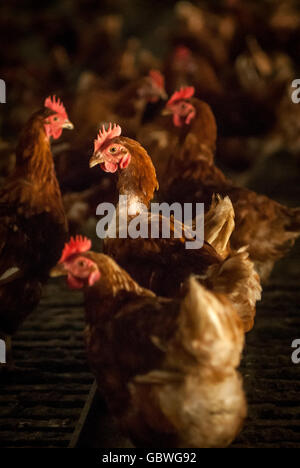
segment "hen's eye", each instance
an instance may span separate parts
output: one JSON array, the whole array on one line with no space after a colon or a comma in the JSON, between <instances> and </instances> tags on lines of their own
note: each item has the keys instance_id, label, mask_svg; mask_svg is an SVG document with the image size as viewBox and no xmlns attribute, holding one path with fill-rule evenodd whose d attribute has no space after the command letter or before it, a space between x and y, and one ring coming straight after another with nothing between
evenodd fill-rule
<instances>
[{"instance_id":1,"label":"hen's eye","mask_svg":"<svg viewBox=\"0 0 300 468\"><path fill-rule=\"evenodd\" d=\"M78 266L80 267L84 267L85 266L85 262L83 261L78 261Z\"/></svg>"},{"instance_id":2,"label":"hen's eye","mask_svg":"<svg viewBox=\"0 0 300 468\"><path fill-rule=\"evenodd\" d=\"M58 117L55 116L53 119L54 121L58 121Z\"/></svg>"},{"instance_id":3,"label":"hen's eye","mask_svg":"<svg viewBox=\"0 0 300 468\"><path fill-rule=\"evenodd\" d=\"M116 147L115 147L111 147L109 151L111 151L109 152L113 154L116 153L117 149Z\"/></svg>"}]
</instances>

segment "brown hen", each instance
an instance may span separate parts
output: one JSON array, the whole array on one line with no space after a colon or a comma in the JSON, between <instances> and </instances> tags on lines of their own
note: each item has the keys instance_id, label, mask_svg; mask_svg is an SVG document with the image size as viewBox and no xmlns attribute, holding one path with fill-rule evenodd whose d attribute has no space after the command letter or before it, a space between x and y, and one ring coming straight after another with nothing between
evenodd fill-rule
<instances>
[{"instance_id":1,"label":"brown hen","mask_svg":"<svg viewBox=\"0 0 300 468\"><path fill-rule=\"evenodd\" d=\"M236 369L239 365L244 342L243 327L235 309L225 296L209 292L192 277L187 281L182 299L174 300L158 297L150 291L141 287L108 256L88 251L91 245L88 240L78 238L66 246L60 263L52 272L53 276L67 274L70 288L83 290L85 298L85 312L87 325L85 335L89 361L97 380L99 390L105 398L122 431L129 436L137 447L174 447L182 448L223 447L228 446L240 431L246 414L246 403L241 378Z\"/></svg>"},{"instance_id":2,"label":"brown hen","mask_svg":"<svg viewBox=\"0 0 300 468\"><path fill-rule=\"evenodd\" d=\"M209 106L205 103L191 96L185 99L184 90L180 90L175 100L169 102L167 107L172 116L174 125L178 127L178 131L184 143L174 152L169 161L165 175L164 198L169 203L203 202L208 210L214 193L218 193L223 196L228 195L233 203L236 227L231 238L232 246L237 250L248 244L250 255L263 281L267 279L276 261L286 254L300 233L300 209L288 208L265 196L234 185L216 166L214 162L214 153L216 145L217 129L214 116ZM182 104L186 105L182 109Z\"/></svg>"},{"instance_id":3,"label":"brown hen","mask_svg":"<svg viewBox=\"0 0 300 468\"><path fill-rule=\"evenodd\" d=\"M16 168L3 187L0 192L0 311L0 335L9 337L16 331L20 324L38 303L40 299L42 286L46 281L50 270L59 258L63 246L66 239L67 227L59 186L56 177L50 145L50 137L58 138L61 134L63 128L73 128L60 101L48 98L45 102L45 108L32 116L22 133L16 151Z\"/></svg>"},{"instance_id":4,"label":"brown hen","mask_svg":"<svg viewBox=\"0 0 300 468\"><path fill-rule=\"evenodd\" d=\"M105 172L118 172L118 188L120 196L127 196L127 206L117 205L118 221L124 220L129 231L131 222L141 222L149 235L144 237L140 235L136 238L121 234L123 221L116 223L120 229L115 232L108 231L104 244L105 252L113 257L141 285L152 290L160 296L173 297L178 294L181 284L192 274L198 275L200 281L213 289L222 287L227 283L220 280L224 271L228 280L227 293L243 319L246 332L253 327L256 301L260 299L261 288L258 276L246 252L232 252L229 243L234 227L234 211L229 198L222 200L218 197L214 199L204 221L204 243L194 234L199 231L199 227L192 233L191 228L173 217L155 213L148 211L155 192L158 186L154 167L148 154L138 142L121 135L121 128L115 125L101 131L95 143L94 154L89 162L91 166L100 165ZM169 235L164 236L164 228L167 224ZM158 235L153 235L153 226L157 226Z\"/></svg>"}]
</instances>

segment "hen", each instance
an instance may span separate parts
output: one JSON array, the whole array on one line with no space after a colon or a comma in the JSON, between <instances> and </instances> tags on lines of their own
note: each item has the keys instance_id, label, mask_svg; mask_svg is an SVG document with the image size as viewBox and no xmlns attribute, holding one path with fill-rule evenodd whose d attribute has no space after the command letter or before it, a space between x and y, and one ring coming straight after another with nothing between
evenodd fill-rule
<instances>
[{"instance_id":1,"label":"hen","mask_svg":"<svg viewBox=\"0 0 300 468\"><path fill-rule=\"evenodd\" d=\"M72 142L72 146L59 159L57 166L58 177L63 191L82 191L90 188L92 184L98 182L99 176L88 169L88 157L90 150L90 141L95 133L105 122L114 121L120 121L130 135L134 136L138 130L148 105L157 103L162 98L167 98L164 88L164 78L158 70L152 70L148 75L135 80L118 90L113 90L107 87L99 77L87 73L81 78L77 95L71 112L72 120L79 130Z\"/></svg>"},{"instance_id":2,"label":"hen","mask_svg":"<svg viewBox=\"0 0 300 468\"><path fill-rule=\"evenodd\" d=\"M205 8L187 1L178 1L175 6L176 27L174 28L172 40L177 44L183 44L189 47L200 57L206 58L215 69L219 73L229 61L230 53L230 45L235 33L235 23L232 17L221 15L217 16ZM224 19L226 24L224 29Z\"/></svg>"},{"instance_id":3,"label":"hen","mask_svg":"<svg viewBox=\"0 0 300 468\"><path fill-rule=\"evenodd\" d=\"M174 297L178 292L182 283L192 274L199 275L203 283L209 285L214 289L222 288L222 292L227 293L237 308L247 332L253 325L256 301L260 298L261 287L258 276L246 251L232 252L228 244L234 227L234 213L230 199L215 198L204 222L204 244L193 244L200 240L197 236L199 225L192 233L190 228L173 217L155 213L148 211L155 191L158 187L155 170L150 157L142 146L137 142L121 135L121 127L110 125L109 130L102 129L95 141L94 154L89 162L91 166L100 165L105 172L118 172L118 191L121 196L127 196L127 206L118 205L117 210L119 214L118 225L122 228L114 233L108 232L104 243L105 253L109 254L143 286L152 290L160 296ZM122 233L123 218L130 231L130 223L141 222L151 236L129 236ZM167 226L169 230L165 236L163 228ZM156 226L159 235L152 235ZM193 243L188 249L187 242ZM221 280L226 277L226 281Z\"/></svg>"},{"instance_id":4,"label":"hen","mask_svg":"<svg viewBox=\"0 0 300 468\"><path fill-rule=\"evenodd\" d=\"M186 90L184 89L175 94L168 103L167 108L172 115L173 123L178 129L181 144L170 158L165 178L164 197L169 203L178 202L203 202L207 210L210 205L214 192L224 196L228 195L232 201L235 213L236 228L232 236L232 246L237 249L248 244L250 255L263 281L267 279L276 261L286 254L300 233L300 209L285 207L265 196L234 185L214 164L214 153L216 145L217 129L214 116L209 106L205 103L193 97L191 93L187 96Z\"/></svg>"},{"instance_id":5,"label":"hen","mask_svg":"<svg viewBox=\"0 0 300 468\"><path fill-rule=\"evenodd\" d=\"M128 435L137 447L153 447L204 448L229 446L241 429L246 415L246 402L241 378L236 369L239 365L244 342L244 334L242 324L234 308L225 296L209 292L192 277L187 281L182 298L177 300L161 298L139 285L109 257L89 251L91 244L88 239L77 238L66 245L58 266L52 270L52 276L67 275L70 289L82 289L84 293L86 324L85 338L89 361L97 380L98 385L122 431Z\"/></svg>"},{"instance_id":6,"label":"hen","mask_svg":"<svg viewBox=\"0 0 300 468\"><path fill-rule=\"evenodd\" d=\"M210 102L210 98L213 99L224 92L222 84L219 79L215 70L207 58L193 53L189 48L183 45L179 45L173 49L165 64L165 74L167 90L172 92L182 86L193 85L201 98Z\"/></svg>"},{"instance_id":7,"label":"hen","mask_svg":"<svg viewBox=\"0 0 300 468\"><path fill-rule=\"evenodd\" d=\"M151 70L149 75L136 79L117 91L106 89L103 84L94 78L91 83L82 84L74 106L72 115L74 122L80 124L80 132L77 138L84 140L91 137L94 133L103 123L116 120L120 121L130 135L135 136L140 124L148 103L153 103L157 102L161 99L166 99L167 97L164 87L164 78L158 70Z\"/></svg>"},{"instance_id":8,"label":"hen","mask_svg":"<svg viewBox=\"0 0 300 468\"><path fill-rule=\"evenodd\" d=\"M176 121L169 118L170 112L169 107L178 100L178 96L180 96L182 102L185 98L187 100L192 97L195 91L194 87L190 86L182 88L179 92L174 93L168 102L168 106L163 111L154 121L143 126L137 134L137 138L149 153L156 169L159 183L161 184L163 192L166 182L166 174L170 158L180 150L188 131L188 127L183 127L179 133L178 128L180 125L180 121ZM190 109L188 103L182 103L182 107L181 112L186 112Z\"/></svg>"},{"instance_id":9,"label":"hen","mask_svg":"<svg viewBox=\"0 0 300 468\"><path fill-rule=\"evenodd\" d=\"M56 177L50 145L50 137L59 138L64 128L73 128L62 103L54 98L46 99L44 108L33 115L22 132L16 151L16 168L0 192L0 300L1 304L0 317L0 335L8 338L7 348L9 349L10 336L16 331L20 324L38 303L40 298L42 285L47 279L49 271L58 260L66 238L67 226L59 187Z\"/></svg>"}]
</instances>

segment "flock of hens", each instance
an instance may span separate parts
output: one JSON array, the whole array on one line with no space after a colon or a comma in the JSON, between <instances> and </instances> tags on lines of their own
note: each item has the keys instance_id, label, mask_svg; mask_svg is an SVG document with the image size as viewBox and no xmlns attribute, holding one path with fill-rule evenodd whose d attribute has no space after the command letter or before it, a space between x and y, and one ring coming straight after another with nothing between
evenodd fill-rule
<instances>
[{"instance_id":1,"label":"flock of hens","mask_svg":"<svg viewBox=\"0 0 300 468\"><path fill-rule=\"evenodd\" d=\"M288 253L300 233L300 209L286 207L267 197L235 184L215 164L218 120L222 122L221 150L219 156L224 162L248 159L250 150L248 129L272 113L277 129L282 114L276 115L269 102L277 99L276 109L288 106L286 90L294 74L292 59L277 51L268 55L253 36L247 36L245 53L239 55L228 79L222 71L233 55L239 39L236 25L247 21L240 3L231 1L222 15L217 16L186 2L177 5L178 27L173 33L173 47L163 64L144 50L142 59L134 61L136 51L133 44L122 53L123 72L128 69L129 79L116 89L96 73L86 72L81 76L73 103L68 112L59 98L52 96L45 99L43 108L32 115L21 133L14 157L15 167L8 175L0 191L0 336L6 340L9 362L1 368L1 375L14 369L11 354L11 337L39 302L43 286L49 277L66 276L69 289L82 290L85 300L85 340L88 358L99 387L120 427L137 447L168 447L191 448L228 446L242 429L247 410L242 378L238 371L246 333L254 327L256 306L261 297L262 288L277 261ZM186 238L175 236L178 221L171 217L172 238L105 238L102 253L92 250L92 241L84 235L99 202L117 200L119 195L129 196L128 223L138 215L141 202L149 208L148 220L151 224L150 204L154 199L170 203L205 203L205 243L201 249L186 250ZM66 149L55 144L57 176L50 142L60 138L64 129L73 129L72 121L76 127ZM268 152L267 142L279 145L270 137L257 140L254 151ZM269 25L272 34L284 34L274 13ZM61 194L60 184L78 189ZM283 143L288 139L282 127ZM115 34L112 26L105 34Z\"/></svg>"}]
</instances>

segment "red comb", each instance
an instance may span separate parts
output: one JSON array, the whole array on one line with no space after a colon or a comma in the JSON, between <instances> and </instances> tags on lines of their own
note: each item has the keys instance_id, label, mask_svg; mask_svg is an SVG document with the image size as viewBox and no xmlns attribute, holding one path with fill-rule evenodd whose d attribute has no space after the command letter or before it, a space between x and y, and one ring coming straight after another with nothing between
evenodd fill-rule
<instances>
[{"instance_id":1,"label":"red comb","mask_svg":"<svg viewBox=\"0 0 300 468\"><path fill-rule=\"evenodd\" d=\"M195 92L195 88L193 87L184 87L186 88L182 88L178 91L174 93L168 102L167 105L168 106L180 100L183 100L191 98L194 94Z\"/></svg>"},{"instance_id":2,"label":"red comb","mask_svg":"<svg viewBox=\"0 0 300 468\"><path fill-rule=\"evenodd\" d=\"M156 70L151 70L149 73L150 78L151 78L158 87L164 90L165 86L165 80L163 75L162 75L160 71Z\"/></svg>"},{"instance_id":3,"label":"red comb","mask_svg":"<svg viewBox=\"0 0 300 468\"><path fill-rule=\"evenodd\" d=\"M177 46L174 53L176 59L180 59L179 60L187 58L191 56L192 55L191 50L184 46Z\"/></svg>"},{"instance_id":4,"label":"red comb","mask_svg":"<svg viewBox=\"0 0 300 468\"><path fill-rule=\"evenodd\" d=\"M94 142L94 152L99 151L101 147L102 147L104 143L116 137L120 136L122 131L120 126L116 124L111 125L113 124L110 123L108 129L106 130L104 124L102 127L99 131L97 138Z\"/></svg>"},{"instance_id":5,"label":"red comb","mask_svg":"<svg viewBox=\"0 0 300 468\"><path fill-rule=\"evenodd\" d=\"M57 113L62 115L67 119L68 117L66 111L66 110L60 99L53 95L53 97L49 96L49 97L45 99L44 106L49 108Z\"/></svg>"},{"instance_id":6,"label":"red comb","mask_svg":"<svg viewBox=\"0 0 300 468\"><path fill-rule=\"evenodd\" d=\"M63 263L70 257L75 254L89 251L91 248L92 244L91 240L86 237L83 237L79 235L75 237L76 238L71 237L68 243L66 243L62 253L62 255L59 261L59 263Z\"/></svg>"}]
</instances>

